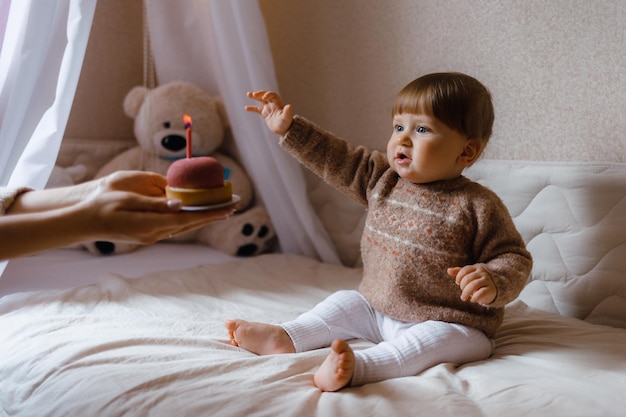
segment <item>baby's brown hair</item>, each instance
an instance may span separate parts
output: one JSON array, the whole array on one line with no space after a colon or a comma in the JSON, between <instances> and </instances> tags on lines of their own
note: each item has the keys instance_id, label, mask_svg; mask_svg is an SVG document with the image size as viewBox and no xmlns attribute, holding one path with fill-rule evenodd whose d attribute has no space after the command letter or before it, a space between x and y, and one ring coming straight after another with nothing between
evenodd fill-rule
<instances>
[{"instance_id":1,"label":"baby's brown hair","mask_svg":"<svg viewBox=\"0 0 626 417\"><path fill-rule=\"evenodd\" d=\"M398 93L392 111L392 115L423 112L432 115L449 127L461 133L469 138L476 138L481 139L485 145L491 136L494 118L494 111L490 93L484 85L474 78L462 73L452 72L448 73L432 73L418 78L407 85Z\"/></svg>"}]
</instances>

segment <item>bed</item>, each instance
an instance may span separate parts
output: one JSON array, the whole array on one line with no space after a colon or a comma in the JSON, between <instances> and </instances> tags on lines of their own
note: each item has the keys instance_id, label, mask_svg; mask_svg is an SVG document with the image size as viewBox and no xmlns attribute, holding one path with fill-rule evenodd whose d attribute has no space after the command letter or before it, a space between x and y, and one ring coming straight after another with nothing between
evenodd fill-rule
<instances>
[{"instance_id":1,"label":"bed","mask_svg":"<svg viewBox=\"0 0 626 417\"><path fill-rule=\"evenodd\" d=\"M0 282L0 414L13 417L54 416L439 416L624 417L626 411L626 163L570 163L482 160L466 174L496 191L508 207L535 260L531 278L519 298L507 306L504 323L497 334L495 352L489 359L460 366L444 363L413 376L322 394L312 383L313 374L329 350L260 357L230 345L223 323L229 317L278 323L293 318L335 290L356 287L360 277L360 268L334 265L297 255L273 253L251 258L233 258L201 246L160 243L119 257L99 258L75 249L57 250L10 262ZM359 234L344 222L335 226L352 248ZM369 342L357 340L350 342L355 350L367 347Z\"/></svg>"}]
</instances>

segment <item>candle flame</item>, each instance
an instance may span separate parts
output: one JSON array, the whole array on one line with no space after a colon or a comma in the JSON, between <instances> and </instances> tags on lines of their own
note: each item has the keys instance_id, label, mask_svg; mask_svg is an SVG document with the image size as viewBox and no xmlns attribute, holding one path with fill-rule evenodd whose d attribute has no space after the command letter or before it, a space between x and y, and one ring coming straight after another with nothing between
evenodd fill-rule
<instances>
[{"instance_id":1,"label":"candle flame","mask_svg":"<svg viewBox=\"0 0 626 417\"><path fill-rule=\"evenodd\" d=\"M183 119L185 127L186 128L188 128L192 126L192 119L189 115L185 114L183 115Z\"/></svg>"}]
</instances>

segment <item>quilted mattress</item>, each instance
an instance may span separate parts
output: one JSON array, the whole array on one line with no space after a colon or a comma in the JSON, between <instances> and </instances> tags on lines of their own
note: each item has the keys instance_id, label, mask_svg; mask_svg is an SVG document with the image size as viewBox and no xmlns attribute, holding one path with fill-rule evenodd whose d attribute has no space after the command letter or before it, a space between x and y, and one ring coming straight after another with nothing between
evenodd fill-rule
<instances>
[{"instance_id":1,"label":"quilted mattress","mask_svg":"<svg viewBox=\"0 0 626 417\"><path fill-rule=\"evenodd\" d=\"M568 163L482 160L466 172L467 176L491 188L503 199L534 258L531 280L523 291L520 298L528 305L544 310L593 322L626 328L626 187L626 164Z\"/></svg>"}]
</instances>

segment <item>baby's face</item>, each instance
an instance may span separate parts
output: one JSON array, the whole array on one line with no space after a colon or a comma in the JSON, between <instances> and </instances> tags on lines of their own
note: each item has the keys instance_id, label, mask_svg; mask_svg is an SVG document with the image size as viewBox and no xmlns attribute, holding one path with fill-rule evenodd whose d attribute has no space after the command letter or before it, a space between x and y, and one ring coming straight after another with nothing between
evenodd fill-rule
<instances>
[{"instance_id":1,"label":"baby's face","mask_svg":"<svg viewBox=\"0 0 626 417\"><path fill-rule=\"evenodd\" d=\"M393 116L393 132L387 146L387 157L392 168L397 172L399 176L413 183L426 183L455 178L459 176L465 167L462 160L462 156L469 142L467 138L460 133L448 127L433 116L425 113L404 113Z\"/></svg>"}]
</instances>

